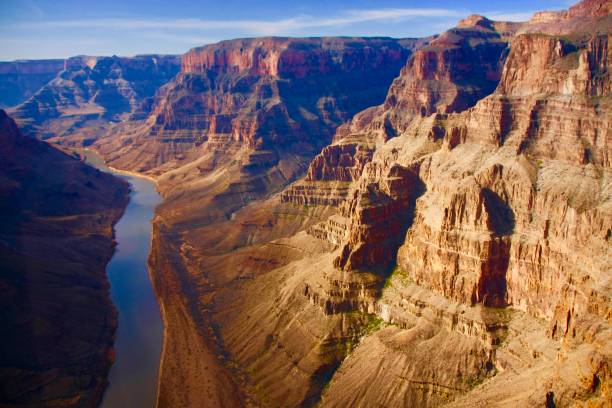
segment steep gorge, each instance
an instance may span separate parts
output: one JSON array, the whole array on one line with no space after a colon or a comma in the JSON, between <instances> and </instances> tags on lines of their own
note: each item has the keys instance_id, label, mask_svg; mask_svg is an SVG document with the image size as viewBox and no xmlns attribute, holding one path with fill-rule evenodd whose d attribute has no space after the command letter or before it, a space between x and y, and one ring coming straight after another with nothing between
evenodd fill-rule
<instances>
[{"instance_id":1,"label":"steep gorge","mask_svg":"<svg viewBox=\"0 0 612 408\"><path fill-rule=\"evenodd\" d=\"M612 16L609 0L585 0L566 11L538 13L526 23L499 23L474 14L438 37L421 40L343 38L303 39L271 38L232 40L195 49L183 56L181 72L158 91L146 117L131 118L97 134L90 142L113 166L155 177L165 200L157 209L150 263L165 322L165 343L160 372L158 406L460 406L606 406L611 399L612 289L610 285L612 210L610 155Z\"/></svg>"},{"instance_id":2,"label":"steep gorge","mask_svg":"<svg viewBox=\"0 0 612 408\"><path fill-rule=\"evenodd\" d=\"M278 405L366 406L375 403L389 406L543 405L551 400L560 406L581 402L603 407L609 398L610 336L610 183L608 134L610 116L609 18L570 10L561 24L553 23L549 32L539 17L525 24L502 24L475 15L416 51L392 85L384 104L365 110L337 130L332 143L312 161L304 179L263 200L257 200L223 218L190 223L202 205L186 206L191 194L178 187L168 190L168 201L160 208L158 241L167 243L178 258L166 263L164 277L183 286L183 304L193 320L188 326L209 327L218 356L215 366L234 379L231 385L244 391L239 404ZM461 72L483 70L476 83ZM178 363L167 375L183 371ZM567 27L562 36L552 31Z\"/></svg>"}]
</instances>

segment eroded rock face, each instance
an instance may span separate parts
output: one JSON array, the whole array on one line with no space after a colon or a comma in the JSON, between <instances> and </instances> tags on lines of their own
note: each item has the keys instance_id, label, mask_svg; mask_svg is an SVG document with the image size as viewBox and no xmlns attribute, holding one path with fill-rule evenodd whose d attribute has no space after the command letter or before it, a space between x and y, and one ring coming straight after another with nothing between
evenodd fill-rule
<instances>
[{"instance_id":1,"label":"eroded rock face","mask_svg":"<svg viewBox=\"0 0 612 408\"><path fill-rule=\"evenodd\" d=\"M405 371L393 377L423 386L406 385L404 396L386 404L437 404L458 398L457 406L499 402L494 384L524 383L528 377L515 377L504 369L538 367L541 372L529 371L531 378L540 378L542 385L527 392L515 387L505 398L536 404L553 401L564 406L579 398L600 407L609 397L611 357L609 350L611 337L609 271L611 214L610 209L610 103L609 26L604 2L584 2L563 15L563 36L554 35L553 26L538 21L523 25L510 47L494 93L454 113L443 102L430 112L439 112L423 119L412 105L405 104L407 113L396 116L405 122L379 119L385 107L371 109L357 115L355 121L368 124L351 135L351 125L340 128L336 141L312 162L307 178L280 197L297 203L302 194L338 193L328 187L341 182L347 199L340 207L341 223L328 221L310 229L309 233L340 248L333 264L358 276L365 270L374 271L395 261L402 278L393 289L384 290L377 307L380 316L418 336L422 323L413 318L431 314L429 323L487 341L490 360L480 360L481 367L475 375L486 384L475 392L454 379L445 379L425 373L406 373L416 368L409 362L399 363L406 353L389 351L384 332L360 346L342 365L322 403L332 406L357 403L356 397L378 399L359 385L363 375L359 371L373 354L386 350L379 364L388 369L402 363ZM472 310L483 307L518 313L511 319L486 313L486 320L468 317ZM395 81L389 93L414 95L410 82ZM487 20L472 16L460 26L488 26ZM434 85L447 83L448 77L433 70ZM511 355L531 355L532 362L518 364ZM441 311L441 299L464 310ZM371 155L364 156L354 141L370 146ZM576 372L576 381L566 378L568 370ZM433 294L416 296L415 289ZM368 385L380 378L366 377ZM500 347L503 337L511 343ZM363 165L356 157L368 157ZM319 295L317 304L326 304Z\"/></svg>"},{"instance_id":2,"label":"eroded rock face","mask_svg":"<svg viewBox=\"0 0 612 408\"><path fill-rule=\"evenodd\" d=\"M100 145L102 152L107 154L112 163L119 167L149 171L171 161L192 160L207 153L223 154L234 145L238 150L242 145L251 150L287 150L310 155L329 142L336 128L357 112L382 100L390 83L404 64L415 41L380 38L314 38L308 39L264 38L226 41L191 50L183 56L182 70L175 80L163 89L160 99L146 123L130 131L129 140L122 146L110 141L108 146Z\"/></svg>"},{"instance_id":3,"label":"eroded rock face","mask_svg":"<svg viewBox=\"0 0 612 408\"><path fill-rule=\"evenodd\" d=\"M191 91L173 94L177 105L160 102L159 116L152 116L147 126L158 126L166 140L151 144L135 132L122 140L137 145L144 169L155 168L167 199L157 210L154 260L161 262L156 284L171 326L171 347L164 352L171 364L162 366L163 402L194 401L205 406L231 394L234 405L343 406L511 406L580 405L605 406L610 399L611 292L609 282L611 212L609 42L607 17L583 11L579 17L564 17L557 36L550 23L504 24L473 15L414 55L392 87L385 103L363 110L337 129L331 144L306 168L306 154L299 161L287 154L293 140L262 126L293 115L281 91L288 72L283 71L283 50L229 50L227 46L190 55L180 90L200 89L197 99ZM194 119L192 128L174 105L213 112ZM272 92L256 94L262 106L252 111L247 102L258 85ZM308 78L313 71L287 63L296 78ZM283 191L277 187L306 172L306 177ZM161 159L148 163L148 148L159 148ZM232 93L213 92L215 84L231 87ZM208 373L205 393L195 378ZM471 84L470 69L484 74ZM228 119L219 106L236 114ZM261 191L279 192L261 199Z\"/></svg>"},{"instance_id":4,"label":"eroded rock face","mask_svg":"<svg viewBox=\"0 0 612 408\"><path fill-rule=\"evenodd\" d=\"M609 160L608 138L610 121L608 62L608 35L598 36L581 45L564 45L562 38L529 34L519 36L513 43L499 86L495 93L464 113L440 117L436 120L415 125L406 134L412 134L413 142L399 151L395 140L376 153L370 167L392 168L397 162L418 161L423 152L413 152L424 126L439 135L437 151L420 165L420 175L428 191L417 205L417 220L409 232L404 249L400 250L400 262L421 283L461 302L479 302L484 300L483 285L496 292L488 295L501 299L492 303L506 304L504 289L496 283L485 284L489 279L500 280L512 255L508 239L523 230L534 229L535 210L541 200L548 201L544 188L552 180L547 177L554 171L561 171L561 163L575 163L577 172L585 175L599 167L605 181ZM582 196L584 201L573 197L572 205L581 211L592 211L599 214L602 202ZM384 175L384 171L363 172L357 188L364 194L369 188L364 181L372 178L372 173ZM448 241L450 258L433 261L441 256L440 243ZM605 241L606 232L595 223L593 233ZM464 261L472 266L460 264L461 248L469 249ZM379 176L375 188L385 191L385 179ZM543 236L550 228L541 223L537 228ZM471 162L461 162L458 151L471 158ZM550 305L538 313L551 317ZM438 181L450 177L456 182L447 185ZM564 180L568 189L576 188L571 180ZM430 273L436 264L442 269L437 273ZM466 282L463 272L473 277L471 282ZM427 254L427 249L434 241L433 253ZM554 298L555 288L551 288L550 298ZM522 300L514 299L513 303L525 304ZM425 260L426 264L418 264L419 257ZM580 243L573 241L570 247L576 247ZM543 214L543 207L536 213ZM557 225L564 225L560 218Z\"/></svg>"},{"instance_id":5,"label":"eroded rock face","mask_svg":"<svg viewBox=\"0 0 612 408\"><path fill-rule=\"evenodd\" d=\"M610 288L605 282L609 273L611 213L608 193L611 177L609 155L610 120L609 33L592 35L582 40L530 33L519 35L512 43L497 91L464 112L413 120L404 132L378 148L349 195L345 206L352 208L360 202L359 197L388 190L386 174L395 166L418 166L416 173L404 178L407 184L417 176L426 190L416 201L415 216L397 254L397 264L410 282L460 304L502 307L508 306L547 320L546 337L562 340L565 345L561 360L581 361L583 386L566 382L550 387L558 403L567 403L578 395L593 399L595 406L610 396L603 388L591 395L594 377L596 383L609 382L610 353L601 345L610 341ZM375 220L366 230L361 226L364 210L347 214L349 227L343 242L353 255L370 242L384 242L375 231L389 230L386 219ZM384 256L353 266L348 262L343 265L355 270L376 267ZM550 368L546 378L557 378L558 370L567 370L563 362ZM574 345L587 338L589 345L580 350ZM543 400L547 391L539 389L536 394ZM370 206L373 211L379 207L376 200ZM535 402L535 393L527 399ZM592 327L599 327L597 336Z\"/></svg>"},{"instance_id":6,"label":"eroded rock face","mask_svg":"<svg viewBox=\"0 0 612 408\"><path fill-rule=\"evenodd\" d=\"M350 123L338 128L332 145L325 148L310 164L308 173L304 181L296 185L291 193L286 194L287 200L308 201L310 192L318 189L330 191L333 197L341 195L346 196L347 189L329 188L328 182L350 182L358 179L367 163L371 161L377 146L402 133L415 117L429 116L433 113L460 112L472 106L480 99L493 92L499 82L507 53L508 37L520 28L520 24L495 22L475 14L460 22L457 28L451 29L429 42L424 41L402 69L399 77L394 80L389 90L384 104L363 111L354 116ZM432 138L440 137L441 128L431 128Z\"/></svg>"},{"instance_id":7,"label":"eroded rock face","mask_svg":"<svg viewBox=\"0 0 612 408\"><path fill-rule=\"evenodd\" d=\"M426 47L417 51L414 56L403 69L400 76L391 87L384 106L386 110L393 109L394 116L398 116L405 120L414 115L428 116L434 113L446 113L462 111L472 106L480 99L494 90L499 80L505 57L503 53L507 46L506 39L496 30L492 21L478 17L475 21L465 21L458 27L446 32L434 40Z\"/></svg>"},{"instance_id":8,"label":"eroded rock face","mask_svg":"<svg viewBox=\"0 0 612 408\"><path fill-rule=\"evenodd\" d=\"M113 335L117 323L115 310L109 298L109 288L105 268L113 252L113 225L120 217L128 201L128 184L99 171L41 141L22 135L13 121L0 109L0 240L0 306L3 310L0 321L4 331L0 339L0 406L71 407L98 406L108 382L106 377L113 358Z\"/></svg>"},{"instance_id":9,"label":"eroded rock face","mask_svg":"<svg viewBox=\"0 0 612 408\"><path fill-rule=\"evenodd\" d=\"M94 128L102 122L106 125L110 122L116 122L131 118L141 118L147 115L152 105L152 99L159 87L175 76L179 69L180 60L175 56L162 56L153 55L128 58L120 57L74 57L65 61L62 69L54 79L43 87L28 100L11 111L15 118L25 131L44 139L56 138L55 142L67 142L61 138L75 137L80 143L91 144L95 136L89 128ZM78 133L83 127L83 134Z\"/></svg>"},{"instance_id":10,"label":"eroded rock face","mask_svg":"<svg viewBox=\"0 0 612 408\"><path fill-rule=\"evenodd\" d=\"M10 107L15 106L25 101L40 89L44 85L54 78L64 67L64 60L59 59L55 60L41 60L0 62L0 107Z\"/></svg>"}]
</instances>

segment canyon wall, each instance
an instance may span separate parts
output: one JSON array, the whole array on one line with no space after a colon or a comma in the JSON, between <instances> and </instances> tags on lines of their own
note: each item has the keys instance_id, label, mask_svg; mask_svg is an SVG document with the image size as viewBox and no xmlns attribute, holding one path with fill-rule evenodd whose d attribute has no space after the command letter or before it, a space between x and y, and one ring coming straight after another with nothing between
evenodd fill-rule
<instances>
[{"instance_id":1,"label":"canyon wall","mask_svg":"<svg viewBox=\"0 0 612 408\"><path fill-rule=\"evenodd\" d=\"M610 46L609 1L585 1L565 12L540 14L524 24L494 22L480 16L470 16L454 28L416 49L392 84L383 103L364 110L337 129L331 143L312 160L303 178L263 200L253 196L222 217L215 217L209 208L231 202L226 194L207 201L199 193L220 191L225 173L216 165L204 165L198 180L207 190L181 186L181 174L172 169L160 177L168 198L158 210L156 242L173 247L176 258L164 263L163 279L181 283L172 295L164 290L164 303L181 296L195 326L209 328L206 338L214 340L217 367L223 367L243 393L236 405L341 406L606 406L610 398L612 345L610 271L612 214L610 210ZM228 63L240 69L282 78L286 74L278 52L230 52L225 49L187 58L185 68L217 75L218 67ZM174 378L183 370L172 366L161 377ZM231 133L256 148L257 139ZM245 194L247 184L235 184L232 188ZM175 349L173 356L186 359L184 350ZM188 385L189 393L198 394L196 383Z\"/></svg>"},{"instance_id":2,"label":"canyon wall","mask_svg":"<svg viewBox=\"0 0 612 408\"><path fill-rule=\"evenodd\" d=\"M12 107L24 102L40 89L44 85L54 78L64 67L64 60L59 59L55 60L29 60L5 62L0 62L0 108Z\"/></svg>"},{"instance_id":3,"label":"canyon wall","mask_svg":"<svg viewBox=\"0 0 612 408\"><path fill-rule=\"evenodd\" d=\"M82 56L69 58L63 64L63 69L50 81L25 102L10 111L25 133L58 143L78 145L89 145L104 130L114 123L130 119L138 119L147 115L151 108L155 94L158 88L175 76L180 66L180 60L177 56L149 55L132 57L104 57Z\"/></svg>"},{"instance_id":4,"label":"canyon wall","mask_svg":"<svg viewBox=\"0 0 612 408\"><path fill-rule=\"evenodd\" d=\"M161 91L159 101L145 122L105 138L96 145L113 166L158 174L198 161L201 170L216 168L218 162L238 160L246 167L266 168L274 165L288 153L310 158L330 140L336 127L364 108L383 100L388 87L418 41L383 38L274 38L231 40L194 49L183 56L181 73ZM235 156L240 149L243 157Z\"/></svg>"},{"instance_id":5,"label":"canyon wall","mask_svg":"<svg viewBox=\"0 0 612 408\"><path fill-rule=\"evenodd\" d=\"M23 135L4 111L0 110L0 272L0 302L3 312L0 317L3 333L0 340L0 405L15 407L91 407L99 404L107 384L107 374L114 357L112 349L114 333L117 323L115 310L109 298L109 287L105 268L113 253L113 225L120 217L128 201L128 184L99 171L41 141Z\"/></svg>"},{"instance_id":6,"label":"canyon wall","mask_svg":"<svg viewBox=\"0 0 612 408\"><path fill-rule=\"evenodd\" d=\"M479 391L460 400L457 405L508 401L520 395L528 405L553 401L566 406L576 399L587 399L595 406L604 406L609 397L610 337L610 234L612 219L610 208L610 104L609 25L597 25L600 20L594 18L590 32L565 32L563 37L546 32L521 34L514 38L496 91L465 112L452 114L441 111L429 118L413 120L405 132L378 148L358 179L351 187L342 214L348 217L348 228L334 264L349 270L375 269L390 262L393 251L382 251L390 222L397 226L399 213L410 226L397 251L396 271L404 280L395 280L392 290L384 293L378 307L385 321L403 324L416 285L459 305L504 308L546 321L538 330L547 341L558 340L560 344L552 349L534 347L533 340L525 341L533 351L538 357L529 366L549 367L546 373L534 374L542 383L529 394L514 386L500 397L495 384L522 383L527 379L513 378L507 369L518 366L494 340L489 348L496 353L489 366L500 374L485 380ZM347 397L358 390L345 389L368 354L364 349L362 357L338 376L338 388L330 387L328 400L335 401L334 390ZM410 200L392 190L395 185L408 194L421 184L424 192L416 201L414 215L407 206ZM509 329L513 322L498 317L497 326ZM573 378L567 372L574 365L580 367ZM512 344L514 332L505 340Z\"/></svg>"},{"instance_id":7,"label":"canyon wall","mask_svg":"<svg viewBox=\"0 0 612 408\"><path fill-rule=\"evenodd\" d=\"M521 24L495 22L478 15L472 15L459 23L458 27L452 29L435 38L427 45L418 49L402 69L399 76L393 81L383 104L363 111L354 116L350 122L339 127L331 144L323 149L310 164L305 179L283 194L282 200L289 202L337 205L348 193L348 184L358 179L367 163L371 161L377 146L402 133L415 118L428 116L435 112L446 113L462 111L472 106L480 99L492 93L499 81L507 52L509 36L519 28ZM431 139L438 138L442 129L434 126L431 130Z\"/></svg>"}]
</instances>

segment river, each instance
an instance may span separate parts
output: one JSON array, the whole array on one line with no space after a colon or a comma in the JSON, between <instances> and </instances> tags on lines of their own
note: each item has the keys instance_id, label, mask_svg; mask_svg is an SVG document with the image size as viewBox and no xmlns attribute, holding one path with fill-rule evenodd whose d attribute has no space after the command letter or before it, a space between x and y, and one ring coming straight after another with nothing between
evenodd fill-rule
<instances>
[{"instance_id":1,"label":"river","mask_svg":"<svg viewBox=\"0 0 612 408\"><path fill-rule=\"evenodd\" d=\"M119 173L108 168L97 154L91 151L82 151L88 164L113 174L129 182L131 187L130 201L123 216L115 226L117 246L116 251L106 268L111 286L111 298L119 313L118 326L114 348L115 352L115 361L110 371L109 378L110 385L107 389L101 407L106 408L155 407L158 369L161 354L163 335L163 325L158 305L149 276L147 259L149 255L152 229L151 222L155 207L161 200L153 182L145 178Z\"/></svg>"}]
</instances>

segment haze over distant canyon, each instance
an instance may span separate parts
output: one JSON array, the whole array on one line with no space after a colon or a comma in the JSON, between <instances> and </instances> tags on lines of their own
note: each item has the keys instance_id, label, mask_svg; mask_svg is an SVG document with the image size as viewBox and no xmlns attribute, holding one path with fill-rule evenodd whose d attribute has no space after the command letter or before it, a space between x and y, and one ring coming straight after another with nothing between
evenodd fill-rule
<instances>
[{"instance_id":1,"label":"haze over distant canyon","mask_svg":"<svg viewBox=\"0 0 612 408\"><path fill-rule=\"evenodd\" d=\"M80 56L64 59L0 62L0 351L0 407L113 407L125 394L166 407L611 407L612 399L612 0L583 0L563 11L541 11L525 22L496 21L480 15L469 15L447 31L425 38L355 37L262 37L227 40L194 48L182 55ZM123 358L141 347L149 368L141 385L126 385ZM106 274L109 261L118 258L135 262L119 268L121 279ZM149 332L163 321L163 346ZM146 218L155 204L153 187L162 195L149 224Z\"/></svg>"}]
</instances>

